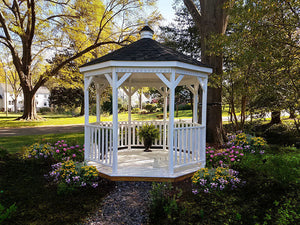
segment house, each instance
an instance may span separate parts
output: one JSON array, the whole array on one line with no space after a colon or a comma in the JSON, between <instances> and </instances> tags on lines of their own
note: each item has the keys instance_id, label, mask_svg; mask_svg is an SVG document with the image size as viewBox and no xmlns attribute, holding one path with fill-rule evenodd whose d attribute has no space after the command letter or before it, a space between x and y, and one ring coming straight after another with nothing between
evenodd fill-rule
<instances>
[{"instance_id":1,"label":"house","mask_svg":"<svg viewBox=\"0 0 300 225\"><path fill-rule=\"evenodd\" d=\"M5 111L6 109L6 103L7 105L8 111L15 111L15 105L14 103L15 99L13 91L11 85L8 85L8 89L6 94L6 90L5 83L0 83L0 111ZM35 99L37 110L38 112L40 108L46 107L49 107L49 99L50 91L44 86L39 88L36 94ZM17 106L17 111L22 111L24 107L24 101L23 92L21 92L18 96L16 100L17 101L16 108Z\"/></svg>"}]
</instances>

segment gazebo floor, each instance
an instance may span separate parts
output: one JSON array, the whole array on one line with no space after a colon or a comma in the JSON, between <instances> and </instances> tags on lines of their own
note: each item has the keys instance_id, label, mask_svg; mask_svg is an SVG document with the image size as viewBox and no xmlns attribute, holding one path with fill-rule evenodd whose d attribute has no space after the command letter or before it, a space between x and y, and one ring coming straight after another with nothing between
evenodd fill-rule
<instances>
[{"instance_id":1,"label":"gazebo floor","mask_svg":"<svg viewBox=\"0 0 300 225\"><path fill-rule=\"evenodd\" d=\"M152 149L152 152L144 152L143 149L134 149L130 150L120 150L118 153L118 169L116 174L112 173L112 168L95 162L88 162L88 165L96 166L99 172L100 176L114 181L147 181L174 182L182 180L192 176L194 172L201 168L201 163L196 164L188 166L181 168L175 169L173 174L170 174L168 170L168 151L159 149Z\"/></svg>"}]
</instances>

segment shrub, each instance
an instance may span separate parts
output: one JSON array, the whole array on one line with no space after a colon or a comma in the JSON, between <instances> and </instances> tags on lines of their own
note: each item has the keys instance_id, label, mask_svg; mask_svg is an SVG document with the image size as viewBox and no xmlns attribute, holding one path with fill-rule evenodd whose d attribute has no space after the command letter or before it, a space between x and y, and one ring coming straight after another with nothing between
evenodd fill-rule
<instances>
[{"instance_id":1,"label":"shrub","mask_svg":"<svg viewBox=\"0 0 300 225\"><path fill-rule=\"evenodd\" d=\"M186 103L188 104L181 104L178 106L178 110L191 110L192 108L191 103Z\"/></svg>"},{"instance_id":2,"label":"shrub","mask_svg":"<svg viewBox=\"0 0 300 225\"><path fill-rule=\"evenodd\" d=\"M153 183L152 185L152 189L150 192L150 216L149 216L151 221L156 224L173 224L176 219L180 218L180 214L185 211L184 210L180 208L179 204L177 202L181 196L182 194L182 190L177 188L174 190L173 186L169 183ZM163 218L167 219L167 221L157 221L157 217L158 218L162 219Z\"/></svg>"},{"instance_id":3,"label":"shrub","mask_svg":"<svg viewBox=\"0 0 300 225\"><path fill-rule=\"evenodd\" d=\"M218 166L226 167L231 166L229 165L235 162L239 162L242 159L244 155L243 151L243 147L237 146L231 146L230 148L217 150L213 148L209 147L206 148L206 165L209 167L220 167Z\"/></svg>"},{"instance_id":4,"label":"shrub","mask_svg":"<svg viewBox=\"0 0 300 225\"><path fill-rule=\"evenodd\" d=\"M193 192L195 194L197 194L201 192L207 193L220 192L227 189L231 189L231 190L235 189L239 186L243 185L246 182L242 182L238 177L239 172L231 169L220 167L216 167L218 168L207 169L209 168L203 168L199 170L194 174L192 178L192 182L194 187Z\"/></svg>"},{"instance_id":5,"label":"shrub","mask_svg":"<svg viewBox=\"0 0 300 225\"><path fill-rule=\"evenodd\" d=\"M64 140L59 140L61 141L57 141L52 148L54 160L55 159L59 161L65 161L71 159L75 161L79 161L80 162L84 160L84 148L78 145L73 146L69 146Z\"/></svg>"},{"instance_id":6,"label":"shrub","mask_svg":"<svg viewBox=\"0 0 300 225\"><path fill-rule=\"evenodd\" d=\"M296 142L300 140L300 139L295 128L292 124L275 124L273 125L264 131L263 135L266 139L268 143L284 145L291 145L296 144Z\"/></svg>"},{"instance_id":7,"label":"shrub","mask_svg":"<svg viewBox=\"0 0 300 225\"><path fill-rule=\"evenodd\" d=\"M35 143L30 146L26 148L25 149L24 153L22 154L22 158L24 159L28 159L32 158L37 159L46 159L52 157L53 157L53 152L51 146L48 144L43 144Z\"/></svg>"},{"instance_id":8,"label":"shrub","mask_svg":"<svg viewBox=\"0 0 300 225\"><path fill-rule=\"evenodd\" d=\"M16 205L14 204L7 208L5 208L0 202L0 224L2 224L5 220L10 218L11 216L17 209ZM0 190L0 194L3 194L3 190Z\"/></svg>"},{"instance_id":9,"label":"shrub","mask_svg":"<svg viewBox=\"0 0 300 225\"><path fill-rule=\"evenodd\" d=\"M134 114L139 113L140 113L141 109L140 111L140 108L133 108L131 112Z\"/></svg>"},{"instance_id":10,"label":"shrub","mask_svg":"<svg viewBox=\"0 0 300 225\"><path fill-rule=\"evenodd\" d=\"M146 104L145 107L145 109L151 113L153 113L157 108L156 104Z\"/></svg>"},{"instance_id":11,"label":"shrub","mask_svg":"<svg viewBox=\"0 0 300 225\"><path fill-rule=\"evenodd\" d=\"M39 109L39 112L43 114L45 114L51 112L51 108L49 107L43 107Z\"/></svg>"},{"instance_id":12,"label":"shrub","mask_svg":"<svg viewBox=\"0 0 300 225\"><path fill-rule=\"evenodd\" d=\"M49 174L50 180L51 178L54 183L58 184L58 193L66 193L71 192L77 188L82 187L90 186L94 188L96 188L98 185L97 181L99 177L98 176L98 172L96 168L97 167L84 165L81 163L75 162L72 160L67 160L69 161L62 162L52 165L52 170Z\"/></svg>"}]
</instances>

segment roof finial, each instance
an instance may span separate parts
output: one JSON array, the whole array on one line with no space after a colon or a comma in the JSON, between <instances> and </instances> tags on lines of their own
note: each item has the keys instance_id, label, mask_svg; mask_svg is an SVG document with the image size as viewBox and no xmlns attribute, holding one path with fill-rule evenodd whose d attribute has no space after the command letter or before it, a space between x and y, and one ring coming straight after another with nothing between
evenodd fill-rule
<instances>
[{"instance_id":1,"label":"roof finial","mask_svg":"<svg viewBox=\"0 0 300 225\"><path fill-rule=\"evenodd\" d=\"M145 20L145 26L141 29L140 33L141 37L141 39L146 38L151 38L152 40L154 32L151 28L150 28L148 24L148 20Z\"/></svg>"}]
</instances>

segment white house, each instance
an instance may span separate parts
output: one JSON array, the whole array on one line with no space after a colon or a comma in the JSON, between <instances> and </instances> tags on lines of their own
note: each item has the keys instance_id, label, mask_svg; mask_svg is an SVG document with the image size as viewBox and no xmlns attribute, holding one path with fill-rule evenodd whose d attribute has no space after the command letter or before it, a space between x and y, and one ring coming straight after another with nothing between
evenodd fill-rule
<instances>
[{"instance_id":1,"label":"white house","mask_svg":"<svg viewBox=\"0 0 300 225\"><path fill-rule=\"evenodd\" d=\"M6 109L6 103L7 105L8 111L15 111L14 104L14 95L12 87L9 84L7 92L6 94L6 90L5 83L0 83L0 111L5 111ZM35 98L37 108L38 112L40 108L45 107L49 107L49 99L50 91L45 87L40 87L37 92ZM17 98L17 111L22 111L24 107L24 99L22 91Z\"/></svg>"}]
</instances>

